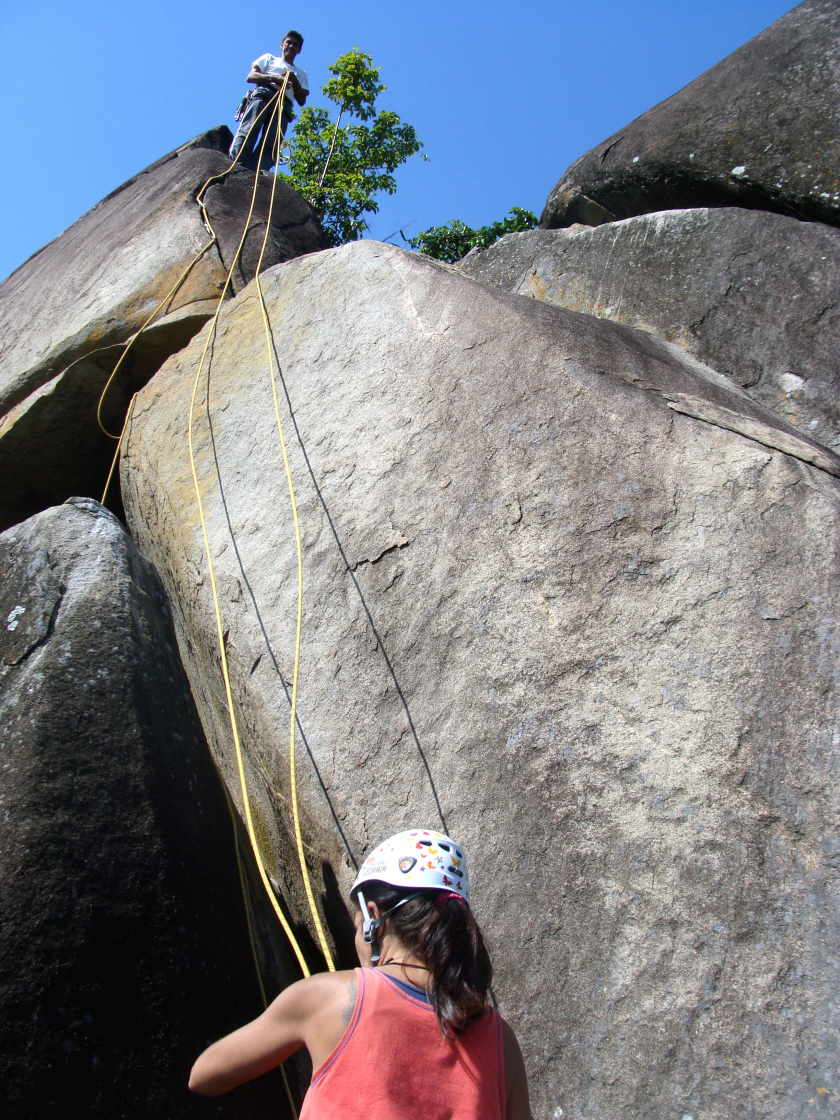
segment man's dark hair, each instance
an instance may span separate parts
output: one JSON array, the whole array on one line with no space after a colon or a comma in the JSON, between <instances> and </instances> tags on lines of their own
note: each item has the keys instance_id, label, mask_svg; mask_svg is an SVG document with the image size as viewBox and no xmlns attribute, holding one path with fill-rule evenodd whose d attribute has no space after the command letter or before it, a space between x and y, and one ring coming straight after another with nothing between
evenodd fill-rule
<instances>
[{"instance_id":1,"label":"man's dark hair","mask_svg":"<svg viewBox=\"0 0 840 1120\"><path fill-rule=\"evenodd\" d=\"M284 39L290 38L296 40L302 46L304 41L302 36L300 32L293 30L288 31L284 37Z\"/></svg>"}]
</instances>

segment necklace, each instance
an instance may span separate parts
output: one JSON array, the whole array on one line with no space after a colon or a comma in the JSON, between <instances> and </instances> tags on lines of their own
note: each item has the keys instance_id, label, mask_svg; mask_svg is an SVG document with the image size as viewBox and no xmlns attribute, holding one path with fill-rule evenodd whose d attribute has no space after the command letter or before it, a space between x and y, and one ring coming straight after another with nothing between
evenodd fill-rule
<instances>
[{"instance_id":1,"label":"necklace","mask_svg":"<svg viewBox=\"0 0 840 1120\"><path fill-rule=\"evenodd\" d=\"M391 964L395 964L403 966L407 968L414 968L426 971L431 971L428 967L403 960L401 961L394 958L390 958L383 963L383 967Z\"/></svg>"}]
</instances>

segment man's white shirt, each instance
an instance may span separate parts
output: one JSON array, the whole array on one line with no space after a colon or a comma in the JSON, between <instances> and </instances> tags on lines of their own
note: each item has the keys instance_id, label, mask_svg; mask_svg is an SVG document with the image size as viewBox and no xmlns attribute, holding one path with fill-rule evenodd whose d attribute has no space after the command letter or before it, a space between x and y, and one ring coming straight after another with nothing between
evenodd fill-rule
<instances>
[{"instance_id":1,"label":"man's white shirt","mask_svg":"<svg viewBox=\"0 0 840 1120\"><path fill-rule=\"evenodd\" d=\"M297 66L286 63L283 58L266 53L255 60L252 66L267 76L278 76L282 79L283 74L288 70L293 72L304 90L309 91L308 77L305 71ZM290 82L287 86L285 97L290 101L294 101L294 92Z\"/></svg>"}]
</instances>

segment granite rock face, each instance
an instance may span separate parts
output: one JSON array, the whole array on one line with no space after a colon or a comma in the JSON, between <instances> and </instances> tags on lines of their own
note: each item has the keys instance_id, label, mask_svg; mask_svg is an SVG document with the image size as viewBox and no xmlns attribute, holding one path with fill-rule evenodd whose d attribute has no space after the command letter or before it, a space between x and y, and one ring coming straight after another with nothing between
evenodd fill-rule
<instances>
[{"instance_id":1,"label":"granite rock face","mask_svg":"<svg viewBox=\"0 0 840 1120\"><path fill-rule=\"evenodd\" d=\"M0 506L0 528L77 493L99 496L115 446L96 426L96 407L103 386L127 340L142 326L199 250L211 241L194 198L206 180L231 166L226 155L215 149L227 139L218 128L159 160L113 192L0 284L0 470L6 483ZM213 312L248 215L254 176L238 169L207 191L207 210L218 239L199 260L172 299L151 335L124 363L107 404L109 430L119 433L129 397L168 356L187 342ZM265 266L325 247L318 220L308 202L278 181ZM249 232L232 282L236 292L252 279L265 232L272 178L262 174Z\"/></svg>"},{"instance_id":2,"label":"granite rock face","mask_svg":"<svg viewBox=\"0 0 840 1120\"><path fill-rule=\"evenodd\" d=\"M329 900L334 936L356 861L382 837L412 824L445 825L469 852L477 913L493 945L499 1005L519 1033L530 1074L535 1117L655 1116L828 1115L837 1090L838 857L838 484L835 461L691 357L644 333L491 288L394 247L362 242L272 268L264 283L282 376L278 389L304 538L304 596L299 761L302 825L317 893ZM226 308L196 408L195 449L251 797L291 912L307 921L290 841L287 686L291 677L297 585L293 535L256 294L251 286ZM205 729L234 791L232 750L221 685L208 571L187 457L187 413L202 335L163 366L139 397L122 463L123 494L133 534L158 568L172 602L179 642Z\"/></svg>"},{"instance_id":3,"label":"granite rock face","mask_svg":"<svg viewBox=\"0 0 840 1120\"><path fill-rule=\"evenodd\" d=\"M576 223L592 225L668 209L727 206L766 210L840 226L840 6L836 0L807 0L673 96L652 108L572 164L549 195L540 221L544 228L566 227Z\"/></svg>"},{"instance_id":4,"label":"granite rock face","mask_svg":"<svg viewBox=\"0 0 840 1120\"><path fill-rule=\"evenodd\" d=\"M189 1067L204 1045L262 1010L236 864L232 822L181 665L162 587L118 522L96 502L77 499L46 511L0 536L0 754L3 764L0 780L0 996L3 1006L0 1053L5 1116L12 1120L59 1117L207 1116L208 1108L185 1089ZM279 1078L234 1093L213 1115L248 1118L285 1116L285 1093ZM277 952L260 897L253 893L268 992L297 975L285 946ZM253 876L245 853L249 890Z\"/></svg>"},{"instance_id":5,"label":"granite rock face","mask_svg":"<svg viewBox=\"0 0 840 1120\"><path fill-rule=\"evenodd\" d=\"M530 232L506 236L485 251L473 251L457 265L470 276L521 294L658 334L739 383L753 397L829 447L840 448L840 230L764 212L725 208L660 212L594 228L578 225L567 230Z\"/></svg>"}]
</instances>

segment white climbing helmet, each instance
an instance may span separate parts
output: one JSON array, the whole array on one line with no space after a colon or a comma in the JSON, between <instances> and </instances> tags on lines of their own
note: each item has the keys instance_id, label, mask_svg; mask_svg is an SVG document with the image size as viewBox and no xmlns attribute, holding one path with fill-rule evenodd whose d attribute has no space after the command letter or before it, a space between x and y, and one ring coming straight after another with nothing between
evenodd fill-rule
<instances>
[{"instance_id":1,"label":"white climbing helmet","mask_svg":"<svg viewBox=\"0 0 840 1120\"><path fill-rule=\"evenodd\" d=\"M397 887L418 890L428 889L448 890L469 902L469 883L464 852L461 847L447 836L433 830L415 829L399 833L384 841L368 855L357 875L350 893L356 893L367 881L378 881Z\"/></svg>"}]
</instances>

